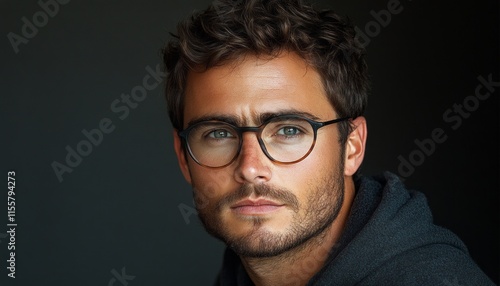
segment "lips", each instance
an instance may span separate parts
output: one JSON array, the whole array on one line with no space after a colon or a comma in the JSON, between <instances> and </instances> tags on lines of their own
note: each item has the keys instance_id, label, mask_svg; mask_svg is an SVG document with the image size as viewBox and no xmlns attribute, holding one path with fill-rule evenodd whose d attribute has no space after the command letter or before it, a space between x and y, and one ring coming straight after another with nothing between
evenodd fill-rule
<instances>
[{"instance_id":1,"label":"lips","mask_svg":"<svg viewBox=\"0 0 500 286\"><path fill-rule=\"evenodd\" d=\"M240 201L235 204L231 206L231 209L236 212L243 215L254 215L265 214L273 212L283 207L285 204L275 202L270 200L263 199L259 199L255 200L246 199L241 201Z\"/></svg>"}]
</instances>

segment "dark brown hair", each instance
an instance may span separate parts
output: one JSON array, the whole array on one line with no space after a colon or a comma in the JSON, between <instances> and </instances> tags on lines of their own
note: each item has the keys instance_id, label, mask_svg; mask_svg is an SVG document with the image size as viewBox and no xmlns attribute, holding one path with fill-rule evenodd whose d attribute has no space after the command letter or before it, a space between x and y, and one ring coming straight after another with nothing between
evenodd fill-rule
<instances>
[{"instance_id":1,"label":"dark brown hair","mask_svg":"<svg viewBox=\"0 0 500 286\"><path fill-rule=\"evenodd\" d=\"M330 10L317 10L311 5L299 0L241 0L237 1L225 0L217 0L204 11L194 13L191 17L178 24L177 32L163 50L163 57L167 76L166 81L166 96L170 119L175 129L183 129L184 92L188 72L195 69L205 69L224 64L248 54L276 57L285 50L295 52L317 71L321 77L327 95L338 116L354 118L363 114L366 106L369 84L363 46L356 40L354 27L348 21ZM351 125L346 121L339 125L341 143L345 143L347 136L351 131Z\"/></svg>"}]
</instances>

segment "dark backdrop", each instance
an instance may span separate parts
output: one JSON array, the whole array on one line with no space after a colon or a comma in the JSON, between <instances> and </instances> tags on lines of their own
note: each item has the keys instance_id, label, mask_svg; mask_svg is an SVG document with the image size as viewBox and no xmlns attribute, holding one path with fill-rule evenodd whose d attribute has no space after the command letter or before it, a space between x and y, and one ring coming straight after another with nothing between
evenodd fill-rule
<instances>
[{"instance_id":1,"label":"dark backdrop","mask_svg":"<svg viewBox=\"0 0 500 286\"><path fill-rule=\"evenodd\" d=\"M167 117L162 87L155 87L154 71L160 63L159 51L180 19L207 6L209 1L64 1L56 6L54 1L25 1L3 0L0 4L1 40L1 174L4 185L0 194L0 285L210 285L220 265L223 245L206 234L193 214L190 188L180 176L172 147L172 129ZM407 186L427 194L437 224L450 228L466 242L473 258L495 282L499 282L499 151L499 99L498 84L478 90L482 94L490 91L488 99L476 94L476 87L485 81L499 82L499 1L354 1L316 1L320 7L333 7L340 15L349 16L364 35L373 87L367 112L369 131L367 153L361 172L374 175L388 169L405 177ZM10 169L16 172L16 279L7 278L8 241L7 230L7 173ZM70 149L78 149L86 155L80 159L69 156L72 166L62 169ZM140 99L126 103L121 96L133 93ZM53 168L54 161L63 174L58 179ZM94 135L94 144L86 140L85 131ZM380 10L388 10L388 3L393 13L390 19ZM100 138L96 128L106 131ZM438 142L430 143L433 133Z\"/></svg>"}]
</instances>

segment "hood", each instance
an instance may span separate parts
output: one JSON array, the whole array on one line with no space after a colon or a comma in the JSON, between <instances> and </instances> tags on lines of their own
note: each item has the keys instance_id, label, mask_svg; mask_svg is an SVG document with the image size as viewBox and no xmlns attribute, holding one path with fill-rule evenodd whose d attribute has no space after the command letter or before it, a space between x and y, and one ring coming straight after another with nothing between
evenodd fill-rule
<instances>
[{"instance_id":1,"label":"hood","mask_svg":"<svg viewBox=\"0 0 500 286\"><path fill-rule=\"evenodd\" d=\"M341 281L340 285L435 285L436 280L443 283L439 285L469 285L494 285L485 281L485 276L470 258L466 247L460 239L450 231L435 224L424 193L406 189L398 177L394 173L386 172L382 176L369 177L363 176L356 180L357 193L343 234L332 251L329 259L322 270L307 285L332 285L332 281ZM471 279L477 279L477 284L471 284ZM466 278L466 284L459 283Z\"/></svg>"}]
</instances>

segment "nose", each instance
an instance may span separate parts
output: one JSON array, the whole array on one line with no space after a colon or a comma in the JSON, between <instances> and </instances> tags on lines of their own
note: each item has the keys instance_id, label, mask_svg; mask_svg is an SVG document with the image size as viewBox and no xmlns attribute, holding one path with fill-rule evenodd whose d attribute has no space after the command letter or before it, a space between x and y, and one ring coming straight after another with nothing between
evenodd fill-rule
<instances>
[{"instance_id":1,"label":"nose","mask_svg":"<svg viewBox=\"0 0 500 286\"><path fill-rule=\"evenodd\" d=\"M247 132L243 134L241 150L238 158L237 159L237 166L235 172L235 178L238 183L248 183L257 184L266 182L271 179L272 175L270 167L272 163L262 150L256 135L254 132Z\"/></svg>"}]
</instances>

